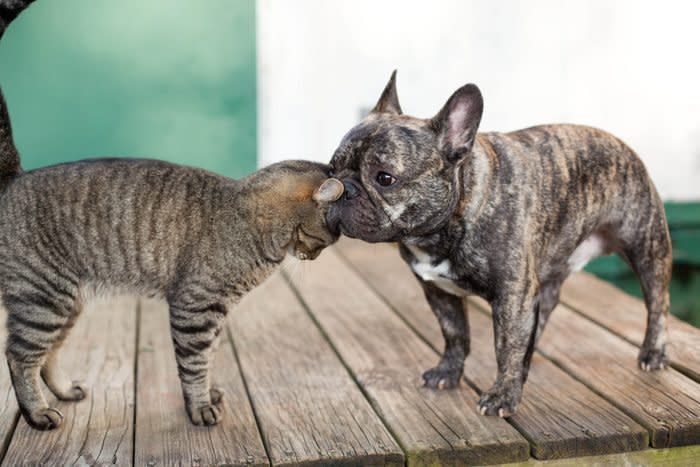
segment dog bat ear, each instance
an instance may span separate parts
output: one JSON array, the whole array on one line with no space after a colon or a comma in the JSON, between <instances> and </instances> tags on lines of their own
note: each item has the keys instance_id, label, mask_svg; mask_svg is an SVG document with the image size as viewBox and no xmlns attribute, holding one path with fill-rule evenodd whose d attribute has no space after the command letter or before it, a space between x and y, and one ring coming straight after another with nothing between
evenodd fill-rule
<instances>
[{"instance_id":1,"label":"dog bat ear","mask_svg":"<svg viewBox=\"0 0 700 467\"><path fill-rule=\"evenodd\" d=\"M483 112L483 99L479 88L473 84L468 84L455 91L441 110L432 120L432 125L438 135L438 146L449 162L457 162L469 153L472 149Z\"/></svg>"},{"instance_id":2,"label":"dog bat ear","mask_svg":"<svg viewBox=\"0 0 700 467\"><path fill-rule=\"evenodd\" d=\"M311 198L318 203L329 203L338 200L342 195L344 191L344 186L342 182L335 178L328 178L315 190Z\"/></svg>"},{"instance_id":3,"label":"dog bat ear","mask_svg":"<svg viewBox=\"0 0 700 467\"><path fill-rule=\"evenodd\" d=\"M403 113L399 103L396 87L396 78L397 70L394 70L391 75L390 79L378 101L371 113L387 113L399 115Z\"/></svg>"}]
</instances>

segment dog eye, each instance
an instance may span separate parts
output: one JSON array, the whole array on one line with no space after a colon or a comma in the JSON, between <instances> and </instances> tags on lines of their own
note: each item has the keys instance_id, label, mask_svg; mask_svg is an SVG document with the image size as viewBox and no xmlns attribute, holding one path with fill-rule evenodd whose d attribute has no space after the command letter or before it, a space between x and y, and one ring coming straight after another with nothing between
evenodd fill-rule
<instances>
[{"instance_id":1,"label":"dog eye","mask_svg":"<svg viewBox=\"0 0 700 467\"><path fill-rule=\"evenodd\" d=\"M381 171L377 173L376 179L378 184L385 187L393 184L396 182L396 178L394 177L390 174L386 172Z\"/></svg>"}]
</instances>

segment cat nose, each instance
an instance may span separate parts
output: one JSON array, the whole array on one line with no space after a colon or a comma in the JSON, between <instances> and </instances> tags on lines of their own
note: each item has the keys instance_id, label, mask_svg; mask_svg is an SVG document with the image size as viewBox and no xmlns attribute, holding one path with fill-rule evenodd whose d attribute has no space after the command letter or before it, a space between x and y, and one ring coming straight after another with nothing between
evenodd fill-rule
<instances>
[{"instance_id":1,"label":"cat nose","mask_svg":"<svg viewBox=\"0 0 700 467\"><path fill-rule=\"evenodd\" d=\"M344 188L344 193L343 195L345 200L350 200L355 198L360 195L360 190L357 186L356 183L350 180L346 180L343 182Z\"/></svg>"}]
</instances>

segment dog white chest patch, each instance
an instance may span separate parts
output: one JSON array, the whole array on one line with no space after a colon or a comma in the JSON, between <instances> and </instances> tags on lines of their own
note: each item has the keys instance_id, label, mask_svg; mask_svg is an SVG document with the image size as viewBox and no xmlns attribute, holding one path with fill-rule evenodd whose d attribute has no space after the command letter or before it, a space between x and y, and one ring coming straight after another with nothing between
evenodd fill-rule
<instances>
[{"instance_id":1,"label":"dog white chest patch","mask_svg":"<svg viewBox=\"0 0 700 467\"><path fill-rule=\"evenodd\" d=\"M465 296L469 293L455 283L450 261L446 259L436 264L433 258L424 251L419 248L412 245L406 245L416 259L411 263L411 267L415 274L423 280L427 282L431 282L438 287L448 293L459 296Z\"/></svg>"}]
</instances>

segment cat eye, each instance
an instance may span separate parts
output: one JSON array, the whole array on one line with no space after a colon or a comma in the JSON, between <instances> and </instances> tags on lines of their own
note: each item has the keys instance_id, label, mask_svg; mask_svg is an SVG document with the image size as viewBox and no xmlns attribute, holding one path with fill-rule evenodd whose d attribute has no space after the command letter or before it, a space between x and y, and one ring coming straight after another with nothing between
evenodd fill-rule
<instances>
[{"instance_id":1,"label":"cat eye","mask_svg":"<svg viewBox=\"0 0 700 467\"><path fill-rule=\"evenodd\" d=\"M394 177L390 174L386 172L381 171L377 173L376 179L377 183L382 186L386 187L392 185L396 182L396 178Z\"/></svg>"}]
</instances>

